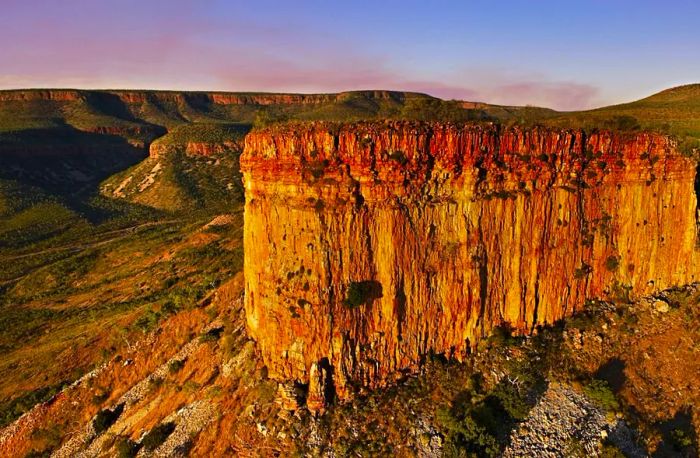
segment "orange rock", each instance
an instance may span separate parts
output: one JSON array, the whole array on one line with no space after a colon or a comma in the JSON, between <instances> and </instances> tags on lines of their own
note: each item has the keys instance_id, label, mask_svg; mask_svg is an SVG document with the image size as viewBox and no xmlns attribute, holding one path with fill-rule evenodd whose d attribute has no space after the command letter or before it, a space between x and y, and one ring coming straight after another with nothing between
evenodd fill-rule
<instances>
[{"instance_id":1,"label":"orange rock","mask_svg":"<svg viewBox=\"0 0 700 458\"><path fill-rule=\"evenodd\" d=\"M325 360L333 379L326 383L340 399L350 396L350 386L382 386L408 370L415 370L430 351L463 359L494 326L507 324L518 333L530 333L536 325L552 323L575 312L588 298L643 294L699 279L700 271L697 254L695 163L679 154L670 138L650 133L585 132L574 130L504 128L491 124L465 125L392 122L341 125L322 123L276 127L249 133L241 160L246 196L244 240L247 326L259 346L272 377L309 383L313 366L316 380L320 362Z\"/></svg>"}]
</instances>

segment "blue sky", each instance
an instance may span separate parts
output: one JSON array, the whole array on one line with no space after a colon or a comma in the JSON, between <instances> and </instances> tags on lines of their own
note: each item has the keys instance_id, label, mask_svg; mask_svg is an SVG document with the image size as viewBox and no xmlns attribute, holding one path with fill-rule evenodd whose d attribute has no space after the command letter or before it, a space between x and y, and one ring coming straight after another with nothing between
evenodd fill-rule
<instances>
[{"instance_id":1,"label":"blue sky","mask_svg":"<svg viewBox=\"0 0 700 458\"><path fill-rule=\"evenodd\" d=\"M0 88L37 87L127 88L317 92L376 88L420 91L443 97L507 104L532 104L564 109L580 109L633 100L674 85L700 81L700 2L687 0L665 1L427 1L293 1L153 0L3 0L3 13L0 17Z\"/></svg>"}]
</instances>

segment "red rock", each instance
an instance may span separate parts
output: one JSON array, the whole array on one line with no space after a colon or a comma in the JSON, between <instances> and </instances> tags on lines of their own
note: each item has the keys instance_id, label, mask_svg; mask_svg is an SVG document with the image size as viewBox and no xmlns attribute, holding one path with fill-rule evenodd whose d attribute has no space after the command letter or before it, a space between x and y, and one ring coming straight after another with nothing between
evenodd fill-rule
<instances>
[{"instance_id":1,"label":"red rock","mask_svg":"<svg viewBox=\"0 0 700 458\"><path fill-rule=\"evenodd\" d=\"M246 192L245 225L246 314L249 332L257 341L272 377L309 384L312 368L327 360L337 395L342 399L351 395L350 385L382 386L400 376L402 370L415 370L429 351L463 359L492 328L505 323L519 333L530 333L536 325L552 323L580 309L587 299L620 295L626 288L634 296L699 279L696 221L695 164L678 153L671 138L649 133L584 132L576 130L502 128L492 125L466 125L387 122L340 125L321 123L276 127L248 134L241 162ZM367 282L366 302L356 308L343 304L352 282Z\"/></svg>"}]
</instances>

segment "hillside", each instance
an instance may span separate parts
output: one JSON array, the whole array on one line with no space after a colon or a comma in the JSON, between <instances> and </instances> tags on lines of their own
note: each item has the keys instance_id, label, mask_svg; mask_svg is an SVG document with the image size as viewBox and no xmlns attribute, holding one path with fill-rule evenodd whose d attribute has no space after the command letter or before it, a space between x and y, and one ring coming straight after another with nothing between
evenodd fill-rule
<instances>
[{"instance_id":1,"label":"hillside","mask_svg":"<svg viewBox=\"0 0 700 458\"><path fill-rule=\"evenodd\" d=\"M680 140L682 149L688 153L700 148L700 84L693 84L668 89L640 100L623 104L610 106L588 111L561 113L544 121L549 125L589 128L599 127L632 130L646 129L671 134Z\"/></svg>"},{"instance_id":2,"label":"hillside","mask_svg":"<svg viewBox=\"0 0 700 458\"><path fill-rule=\"evenodd\" d=\"M49 89L0 91L0 211L7 220L0 228L0 232L28 230L33 233L37 213L47 214L49 220L56 219L55 231L38 231L45 236L64 233L70 226L119 220L127 225L155 209L171 211L192 211L214 214L231 199L241 201L240 181L237 177L237 159L244 134L253 126L294 119L350 120L401 117L414 119L440 117L457 121L489 117L483 109L465 109L455 102L447 102L422 94L385 91L364 91L317 95L146 91L100 91Z\"/></svg>"}]
</instances>

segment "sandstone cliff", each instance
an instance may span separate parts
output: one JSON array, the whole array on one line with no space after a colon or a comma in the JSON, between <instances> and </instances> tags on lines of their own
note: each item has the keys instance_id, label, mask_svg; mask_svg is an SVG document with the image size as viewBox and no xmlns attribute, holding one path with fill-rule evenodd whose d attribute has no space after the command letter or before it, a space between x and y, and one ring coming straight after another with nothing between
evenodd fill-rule
<instances>
[{"instance_id":1,"label":"sandstone cliff","mask_svg":"<svg viewBox=\"0 0 700 458\"><path fill-rule=\"evenodd\" d=\"M240 150L241 145L235 138L230 141L224 141L219 143L203 142L188 142L183 145L174 145L161 142L155 142L150 145L149 154L149 158L157 159L171 152L175 149L183 149L186 154L192 156L200 156L207 157L212 156L233 150Z\"/></svg>"},{"instance_id":2,"label":"sandstone cliff","mask_svg":"<svg viewBox=\"0 0 700 458\"><path fill-rule=\"evenodd\" d=\"M428 97L421 94L395 91L384 91L380 90L317 94L254 93L218 92L155 91L143 90L85 90L63 89L21 89L17 90L0 90L0 102L31 101L55 101L62 102L82 100L98 97L108 97L112 96L127 104L133 104L154 103L158 104L177 103L187 103L197 106L203 104L228 105L310 105L337 102L359 94L374 100L403 100L407 97L416 96Z\"/></svg>"},{"instance_id":3,"label":"sandstone cliff","mask_svg":"<svg viewBox=\"0 0 700 458\"><path fill-rule=\"evenodd\" d=\"M273 376L310 385L309 404L318 408L328 396L346 397L353 386L377 386L416 368L430 351L462 359L494 326L506 325L521 333L531 333L538 324L551 323L575 312L589 299L643 293L699 279L696 225L695 163L677 152L671 139L654 134L506 128L490 125L456 125L385 122L336 125L321 123L272 128L248 134L241 162L246 194L245 225L246 322Z\"/></svg>"}]
</instances>

